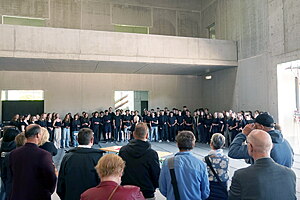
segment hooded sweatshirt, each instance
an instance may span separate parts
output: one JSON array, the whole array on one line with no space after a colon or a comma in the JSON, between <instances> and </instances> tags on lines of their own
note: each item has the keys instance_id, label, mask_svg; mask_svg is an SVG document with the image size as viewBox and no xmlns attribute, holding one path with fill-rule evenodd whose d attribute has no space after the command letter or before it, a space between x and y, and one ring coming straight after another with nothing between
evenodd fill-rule
<instances>
[{"instance_id":1,"label":"hooded sweatshirt","mask_svg":"<svg viewBox=\"0 0 300 200\"><path fill-rule=\"evenodd\" d=\"M79 200L81 193L88 189L96 186L99 184L100 180L96 171L95 168L99 159L101 158L104 152L98 149L77 147L66 152L66 154L63 159L60 167L58 179L57 190L57 194L60 196L61 200Z\"/></svg>"},{"instance_id":2,"label":"hooded sweatshirt","mask_svg":"<svg viewBox=\"0 0 300 200\"><path fill-rule=\"evenodd\" d=\"M126 162L126 166L124 170L124 174L122 177L122 185L134 185L140 187L141 190L145 198L150 198L154 197L154 193L156 188L158 188L158 184L160 169L159 161L157 152L152 149L149 142L135 139L130 141L130 143L120 149L119 156Z\"/></svg>"},{"instance_id":3,"label":"hooded sweatshirt","mask_svg":"<svg viewBox=\"0 0 300 200\"><path fill-rule=\"evenodd\" d=\"M294 154L293 150L288 141L284 139L282 133L278 130L272 130L267 132L271 135L271 137L273 145L273 147L271 151L271 158L277 163L290 168L292 167L294 159L293 158ZM248 154L247 145L243 145L243 142L247 141L246 140L246 135L242 133L239 133L234 139L232 143L229 148L228 156L231 158L238 159L249 159L245 162L251 163L249 164L254 164L254 161L252 157Z\"/></svg>"}]
</instances>

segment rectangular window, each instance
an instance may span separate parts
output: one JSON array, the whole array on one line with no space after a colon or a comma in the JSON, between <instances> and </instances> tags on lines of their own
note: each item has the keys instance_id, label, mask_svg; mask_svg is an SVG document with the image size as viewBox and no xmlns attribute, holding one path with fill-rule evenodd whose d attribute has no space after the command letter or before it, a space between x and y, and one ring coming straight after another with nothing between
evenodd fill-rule
<instances>
[{"instance_id":1,"label":"rectangular window","mask_svg":"<svg viewBox=\"0 0 300 200\"><path fill-rule=\"evenodd\" d=\"M13 16L4 16L6 15L2 16L2 24L18 25L31 26L45 27L46 25L46 20L42 18L33 18L29 17Z\"/></svg>"},{"instance_id":2,"label":"rectangular window","mask_svg":"<svg viewBox=\"0 0 300 200\"><path fill-rule=\"evenodd\" d=\"M115 91L115 109L132 110L134 110L134 91Z\"/></svg>"},{"instance_id":3,"label":"rectangular window","mask_svg":"<svg viewBox=\"0 0 300 200\"><path fill-rule=\"evenodd\" d=\"M28 100L44 100L44 91L42 90L2 90L1 93L1 101L11 101Z\"/></svg>"},{"instance_id":4,"label":"rectangular window","mask_svg":"<svg viewBox=\"0 0 300 200\"><path fill-rule=\"evenodd\" d=\"M216 38L215 23L211 24L211 25L207 27L208 31L208 38L211 39L216 39Z\"/></svg>"},{"instance_id":5,"label":"rectangular window","mask_svg":"<svg viewBox=\"0 0 300 200\"><path fill-rule=\"evenodd\" d=\"M134 33L149 34L149 27L136 26L122 25L114 25L114 28L115 32L121 32Z\"/></svg>"}]
</instances>

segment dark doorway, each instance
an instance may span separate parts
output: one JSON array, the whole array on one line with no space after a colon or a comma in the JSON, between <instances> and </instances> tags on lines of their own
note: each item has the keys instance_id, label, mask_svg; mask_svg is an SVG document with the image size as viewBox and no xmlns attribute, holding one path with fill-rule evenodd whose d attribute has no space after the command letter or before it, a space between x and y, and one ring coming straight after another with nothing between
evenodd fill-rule
<instances>
[{"instance_id":1,"label":"dark doorway","mask_svg":"<svg viewBox=\"0 0 300 200\"><path fill-rule=\"evenodd\" d=\"M35 100L33 101L26 100L22 101L2 101L2 121L4 124L9 123L9 122L15 114L21 114L19 115L29 114L33 115L40 114L44 112L44 100Z\"/></svg>"},{"instance_id":2,"label":"dark doorway","mask_svg":"<svg viewBox=\"0 0 300 200\"><path fill-rule=\"evenodd\" d=\"M148 101L141 101L141 111L146 110L148 110Z\"/></svg>"}]
</instances>

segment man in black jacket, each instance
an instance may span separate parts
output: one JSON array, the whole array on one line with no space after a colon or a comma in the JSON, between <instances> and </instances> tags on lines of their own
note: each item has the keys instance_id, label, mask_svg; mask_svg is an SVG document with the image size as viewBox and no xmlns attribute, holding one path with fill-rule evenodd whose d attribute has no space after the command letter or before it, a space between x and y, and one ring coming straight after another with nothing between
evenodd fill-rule
<instances>
[{"instance_id":1,"label":"man in black jacket","mask_svg":"<svg viewBox=\"0 0 300 200\"><path fill-rule=\"evenodd\" d=\"M146 123L138 123L135 128L133 135L135 139L130 141L130 143L125 146L121 147L119 154L126 163L124 171L124 175L122 177L122 185L134 185L140 187L141 190L145 198L148 199L154 198L154 194L157 187L158 189L158 183L160 171L160 167L159 162L158 155L156 151L152 149L150 143L147 141L148 137L148 129Z\"/></svg>"},{"instance_id":2,"label":"man in black jacket","mask_svg":"<svg viewBox=\"0 0 300 200\"><path fill-rule=\"evenodd\" d=\"M82 193L86 190L99 184L100 180L95 169L94 168L97 164L98 160L102 157L103 151L96 149L91 148L94 142L93 131L88 128L82 128L78 134L78 140L79 146L68 151L64 157L61 164L59 172L57 189L57 193L62 200L79 200Z\"/></svg>"}]
</instances>

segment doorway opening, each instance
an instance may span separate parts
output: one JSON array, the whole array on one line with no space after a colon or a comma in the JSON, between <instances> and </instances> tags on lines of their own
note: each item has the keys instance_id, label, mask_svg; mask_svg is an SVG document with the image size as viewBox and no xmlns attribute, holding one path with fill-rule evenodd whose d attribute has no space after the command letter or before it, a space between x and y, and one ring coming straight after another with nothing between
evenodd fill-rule
<instances>
[{"instance_id":1,"label":"doorway opening","mask_svg":"<svg viewBox=\"0 0 300 200\"><path fill-rule=\"evenodd\" d=\"M300 153L300 103L299 98L300 90L299 92L300 81L299 83L300 77L300 60L284 63L277 65L277 77L278 99L278 122L282 129L283 136L291 143L295 152Z\"/></svg>"},{"instance_id":2,"label":"doorway opening","mask_svg":"<svg viewBox=\"0 0 300 200\"><path fill-rule=\"evenodd\" d=\"M8 124L13 116L16 114L25 115L25 114L29 114L33 115L40 114L44 112L44 91L42 90L2 90L1 92L2 114L2 123L4 124Z\"/></svg>"}]
</instances>

